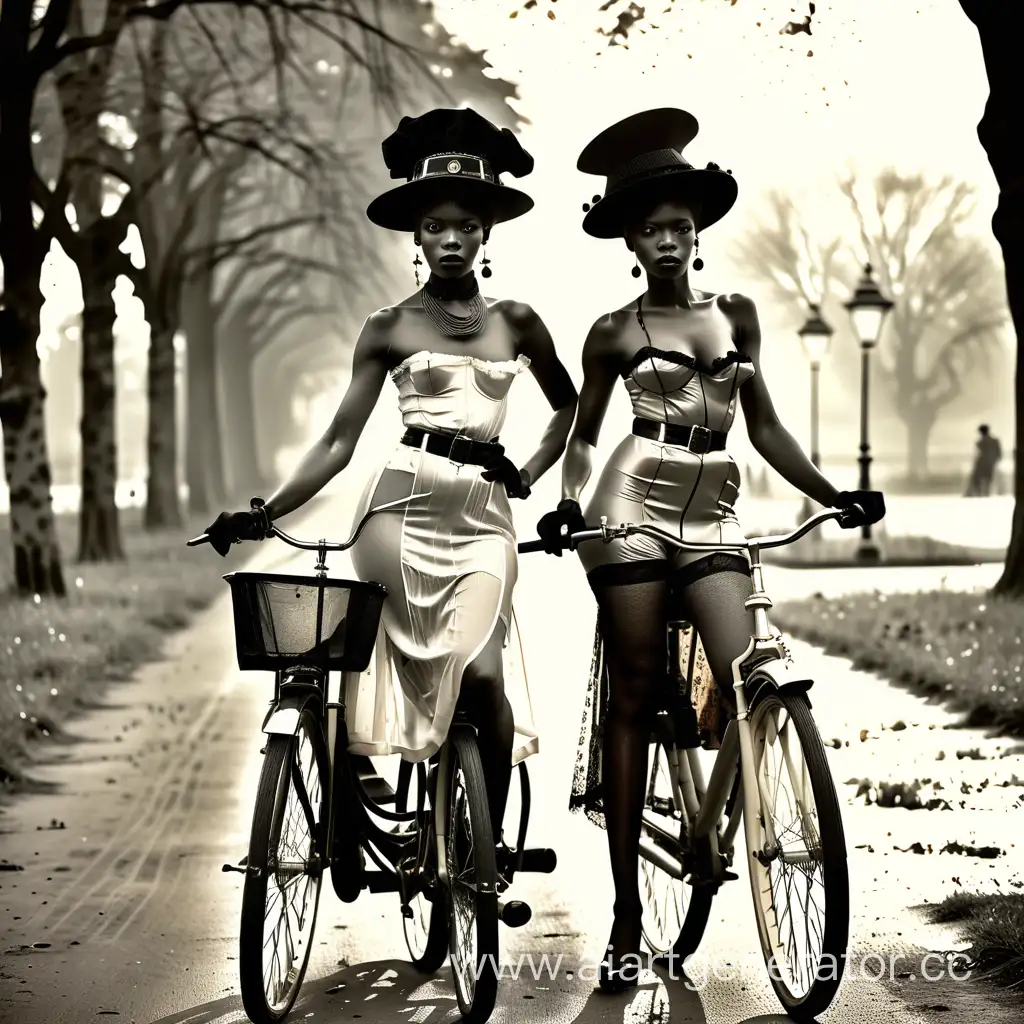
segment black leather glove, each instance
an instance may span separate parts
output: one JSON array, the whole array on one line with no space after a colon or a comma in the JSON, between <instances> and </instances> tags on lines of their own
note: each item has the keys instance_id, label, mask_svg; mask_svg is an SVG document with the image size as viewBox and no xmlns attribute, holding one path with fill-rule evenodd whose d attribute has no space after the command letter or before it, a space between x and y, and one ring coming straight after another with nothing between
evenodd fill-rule
<instances>
[{"instance_id":1,"label":"black leather glove","mask_svg":"<svg viewBox=\"0 0 1024 1024\"><path fill-rule=\"evenodd\" d=\"M269 521L262 506L242 512L222 512L212 524L205 531L210 537L209 543L219 555L225 556L234 542L244 540L264 540L269 531Z\"/></svg>"},{"instance_id":2,"label":"black leather glove","mask_svg":"<svg viewBox=\"0 0 1024 1024\"><path fill-rule=\"evenodd\" d=\"M566 527L566 535L586 529L586 524L580 506L576 500L567 498L562 500L555 510L544 515L537 523L537 534L544 543L545 552L560 557L566 546L566 537L561 528Z\"/></svg>"},{"instance_id":3,"label":"black leather glove","mask_svg":"<svg viewBox=\"0 0 1024 1024\"><path fill-rule=\"evenodd\" d=\"M846 509L853 505L859 505L864 511L864 516L857 514L851 516L846 522L840 522L840 526L845 529L854 528L876 523L883 519L886 511L883 493L878 491L866 491L856 490L839 492L835 500L835 508Z\"/></svg>"},{"instance_id":4,"label":"black leather glove","mask_svg":"<svg viewBox=\"0 0 1024 1024\"><path fill-rule=\"evenodd\" d=\"M527 499L532 490L523 477L522 473L509 458L502 453L497 455L483 467L482 479L492 482L499 482L504 485L509 498Z\"/></svg>"}]
</instances>

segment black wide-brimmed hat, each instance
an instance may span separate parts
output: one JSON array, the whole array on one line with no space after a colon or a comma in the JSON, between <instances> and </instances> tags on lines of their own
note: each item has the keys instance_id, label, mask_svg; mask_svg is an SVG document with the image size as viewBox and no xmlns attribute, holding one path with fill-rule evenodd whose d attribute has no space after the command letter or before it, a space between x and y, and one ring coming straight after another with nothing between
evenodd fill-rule
<instances>
[{"instance_id":1,"label":"black wide-brimmed hat","mask_svg":"<svg viewBox=\"0 0 1024 1024\"><path fill-rule=\"evenodd\" d=\"M511 220L528 212L535 203L525 192L503 185L498 175L507 172L518 178L530 173L534 166L533 157L524 150L515 134L507 128L500 129L472 109L437 108L417 117L403 117L395 132L382 143L383 158L392 178L406 178L406 183L383 193L370 203L366 212L369 219L379 226L398 231L415 231L424 204L439 194L449 194L471 205L477 200L495 222Z\"/></svg>"},{"instance_id":2,"label":"black wide-brimmed hat","mask_svg":"<svg viewBox=\"0 0 1024 1024\"><path fill-rule=\"evenodd\" d=\"M720 220L734 204L738 193L737 184L730 171L722 171L717 164L709 163L705 169L697 169L684 158L682 151L698 133L698 122L691 113L675 108L659 108L638 113L622 120L603 131L587 145L577 161L577 170L607 177L605 193L589 206L582 227L590 235L600 238L622 237L630 211L647 195L664 196L666 187L678 183L681 194L691 197L700 205L699 229L703 229Z\"/></svg>"}]
</instances>

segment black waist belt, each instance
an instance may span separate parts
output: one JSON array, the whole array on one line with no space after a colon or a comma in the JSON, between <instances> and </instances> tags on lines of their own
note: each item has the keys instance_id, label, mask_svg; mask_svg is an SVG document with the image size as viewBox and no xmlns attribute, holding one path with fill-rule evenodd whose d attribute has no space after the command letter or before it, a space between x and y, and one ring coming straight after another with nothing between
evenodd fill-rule
<instances>
[{"instance_id":1,"label":"black waist belt","mask_svg":"<svg viewBox=\"0 0 1024 1024\"><path fill-rule=\"evenodd\" d=\"M696 425L683 425L669 424L642 418L634 418L632 431L634 435L669 444L686 448L694 454L705 454L712 451L725 450L727 433Z\"/></svg>"},{"instance_id":2,"label":"black waist belt","mask_svg":"<svg viewBox=\"0 0 1024 1024\"><path fill-rule=\"evenodd\" d=\"M423 450L430 454L446 458L455 463L466 465L483 466L500 454L502 450L495 439L489 443L462 437L410 427L405 432L401 440L403 444Z\"/></svg>"}]
</instances>

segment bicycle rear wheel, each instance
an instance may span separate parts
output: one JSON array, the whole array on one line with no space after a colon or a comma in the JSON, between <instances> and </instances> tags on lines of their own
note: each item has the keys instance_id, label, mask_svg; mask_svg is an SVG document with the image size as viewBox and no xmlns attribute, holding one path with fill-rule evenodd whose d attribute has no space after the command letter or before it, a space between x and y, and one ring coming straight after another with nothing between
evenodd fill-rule
<instances>
[{"instance_id":1,"label":"bicycle rear wheel","mask_svg":"<svg viewBox=\"0 0 1024 1024\"><path fill-rule=\"evenodd\" d=\"M642 921L642 934L650 952L657 957L672 953L683 960L696 950L703 936L710 915L713 893L708 887L688 885L684 877L696 866L687 862L692 859L685 844L686 836L683 814L675 808L671 767L665 743L658 741L653 747L649 779L642 820L639 867L639 887L645 910ZM658 862L659 853L681 866L684 878L677 878Z\"/></svg>"},{"instance_id":2,"label":"bicycle rear wheel","mask_svg":"<svg viewBox=\"0 0 1024 1024\"><path fill-rule=\"evenodd\" d=\"M327 754L318 722L308 711L303 711L294 737L275 735L268 737L253 817L243 894L239 951L240 983L243 1006L252 1024L270 1024L284 1019L298 995L310 956L323 874L323 816L328 765Z\"/></svg>"},{"instance_id":3,"label":"bicycle rear wheel","mask_svg":"<svg viewBox=\"0 0 1024 1024\"><path fill-rule=\"evenodd\" d=\"M753 795L761 807L757 822L759 841L750 858L750 877L760 939L772 986L789 1015L799 1021L809 1021L827 1009L836 995L842 978L849 935L849 888L846 846L839 804L824 749L805 694L770 692L750 710L757 792Z\"/></svg>"},{"instance_id":4,"label":"bicycle rear wheel","mask_svg":"<svg viewBox=\"0 0 1024 1024\"><path fill-rule=\"evenodd\" d=\"M444 819L439 824L445 834L446 899L450 924L449 945L454 985L460 1011L468 1024L481 1024L488 1020L495 1004L498 980L498 936L496 851L491 824L489 807L475 732L468 726L457 724L452 727L441 760L441 768L438 774L438 796Z\"/></svg>"}]
</instances>

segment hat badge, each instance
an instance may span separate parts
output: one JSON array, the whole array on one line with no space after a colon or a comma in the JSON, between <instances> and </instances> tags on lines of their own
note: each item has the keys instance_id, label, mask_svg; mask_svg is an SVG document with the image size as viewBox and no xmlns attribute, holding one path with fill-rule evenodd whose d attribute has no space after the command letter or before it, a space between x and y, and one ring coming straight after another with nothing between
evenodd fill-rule
<instances>
[{"instance_id":1,"label":"hat badge","mask_svg":"<svg viewBox=\"0 0 1024 1024\"><path fill-rule=\"evenodd\" d=\"M459 160L453 159L447 163L447 171L452 174L458 174L461 170L462 166Z\"/></svg>"}]
</instances>

